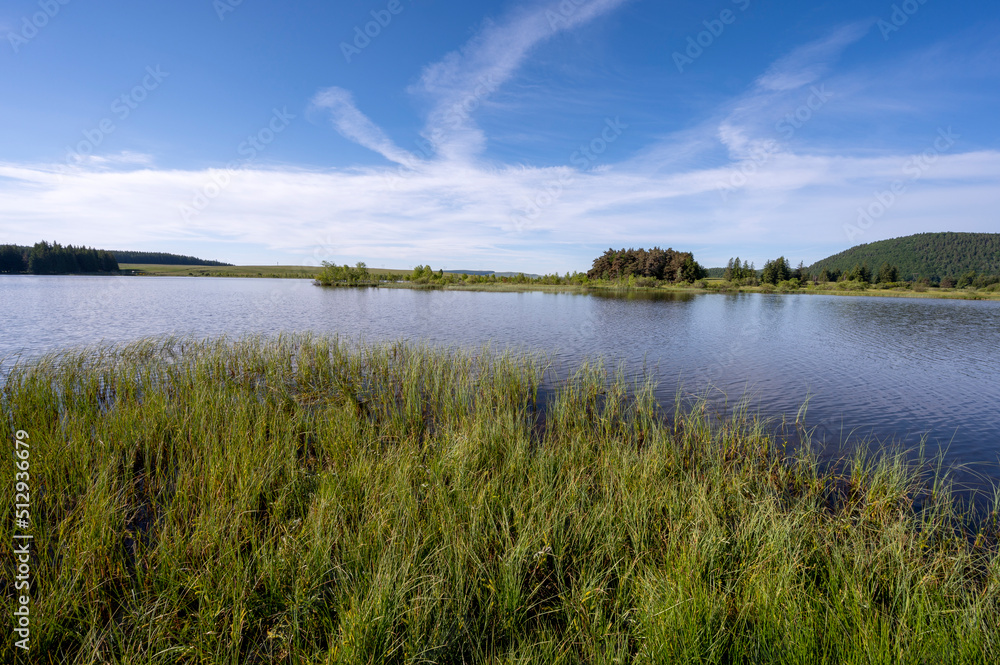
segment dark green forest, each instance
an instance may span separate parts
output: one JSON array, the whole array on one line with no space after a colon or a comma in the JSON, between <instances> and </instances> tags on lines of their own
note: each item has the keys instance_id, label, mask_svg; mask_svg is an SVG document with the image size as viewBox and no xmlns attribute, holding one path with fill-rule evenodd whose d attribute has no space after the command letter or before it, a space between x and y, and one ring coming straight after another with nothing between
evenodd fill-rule
<instances>
[{"instance_id":1,"label":"dark green forest","mask_svg":"<svg viewBox=\"0 0 1000 665\"><path fill-rule=\"evenodd\" d=\"M96 273L118 272L119 268L118 263L113 254L107 251L81 246L77 247L42 241L29 248L15 245L0 245L0 273L29 273L38 275Z\"/></svg>"},{"instance_id":2,"label":"dark green forest","mask_svg":"<svg viewBox=\"0 0 1000 665\"><path fill-rule=\"evenodd\" d=\"M130 264L157 265L213 266L231 266L235 264L211 260L205 260L190 256L159 252L128 251L116 250L110 250L119 263Z\"/></svg>"},{"instance_id":3,"label":"dark green forest","mask_svg":"<svg viewBox=\"0 0 1000 665\"><path fill-rule=\"evenodd\" d=\"M829 274L849 272L859 265L878 266L888 264L897 268L899 280L914 281L926 279L934 283L942 281L957 282L964 276L974 272L979 275L1000 275L1000 234L986 233L946 233L926 233L863 244L817 262L807 269L812 275L820 275L825 269Z\"/></svg>"},{"instance_id":4,"label":"dark green forest","mask_svg":"<svg viewBox=\"0 0 1000 665\"><path fill-rule=\"evenodd\" d=\"M119 271L119 263L147 265L229 266L234 264L202 259L196 257L159 252L108 250L99 250L82 246L78 247L42 241L31 247L10 244L0 245L0 273L63 274L112 272Z\"/></svg>"}]
</instances>

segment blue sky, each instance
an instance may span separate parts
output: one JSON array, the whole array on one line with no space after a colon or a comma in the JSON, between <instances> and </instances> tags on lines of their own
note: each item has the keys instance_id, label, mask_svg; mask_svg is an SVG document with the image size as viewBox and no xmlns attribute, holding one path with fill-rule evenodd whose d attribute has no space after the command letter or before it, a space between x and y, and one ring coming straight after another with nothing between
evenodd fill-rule
<instances>
[{"instance_id":1,"label":"blue sky","mask_svg":"<svg viewBox=\"0 0 1000 665\"><path fill-rule=\"evenodd\" d=\"M392 0L284 3L271 0L179 0L168 3L72 0L7 0L0 9L0 242L32 243L42 238L107 248L173 251L244 264L316 264L324 260L398 268L416 265L539 272L585 270L605 248L659 246L691 251L708 267L737 255L760 264L780 254L807 264L855 244L926 231L1000 231L1000 8L994 1L787 1L539 0L465 3L447 0Z\"/></svg>"}]
</instances>

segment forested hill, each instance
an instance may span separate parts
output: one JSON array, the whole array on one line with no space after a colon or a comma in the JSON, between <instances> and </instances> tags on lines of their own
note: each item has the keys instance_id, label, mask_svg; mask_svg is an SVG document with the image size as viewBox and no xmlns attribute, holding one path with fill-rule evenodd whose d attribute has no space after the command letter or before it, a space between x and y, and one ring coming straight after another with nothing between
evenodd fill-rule
<instances>
[{"instance_id":1,"label":"forested hill","mask_svg":"<svg viewBox=\"0 0 1000 665\"><path fill-rule=\"evenodd\" d=\"M30 247L10 244L0 245L0 273L65 274L118 272L120 263L151 265L232 266L232 264L167 253L130 251L111 251L53 243L42 241Z\"/></svg>"},{"instance_id":2,"label":"forested hill","mask_svg":"<svg viewBox=\"0 0 1000 665\"><path fill-rule=\"evenodd\" d=\"M863 244L817 262L808 268L810 273L819 274L822 270L848 272L856 266L866 264L870 269L877 270L885 263L898 267L900 279L917 279L928 278L933 281L946 277L955 278L973 271L979 274L1000 275L1000 233L965 233L945 232L941 233L926 233Z\"/></svg>"},{"instance_id":3,"label":"forested hill","mask_svg":"<svg viewBox=\"0 0 1000 665\"><path fill-rule=\"evenodd\" d=\"M119 263L130 264L159 265L211 266L232 266L233 264L210 260L205 260L190 256L172 254L168 253L153 252L110 250Z\"/></svg>"}]
</instances>

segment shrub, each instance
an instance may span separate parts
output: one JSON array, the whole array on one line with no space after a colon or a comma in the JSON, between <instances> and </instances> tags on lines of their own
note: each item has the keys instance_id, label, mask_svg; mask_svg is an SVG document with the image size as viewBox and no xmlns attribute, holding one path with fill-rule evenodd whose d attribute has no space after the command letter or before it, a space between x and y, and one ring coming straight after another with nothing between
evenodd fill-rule
<instances>
[{"instance_id":1,"label":"shrub","mask_svg":"<svg viewBox=\"0 0 1000 665\"><path fill-rule=\"evenodd\" d=\"M800 282L797 278L793 278L779 282L777 286L779 290L784 291L792 291L797 290L801 287Z\"/></svg>"}]
</instances>

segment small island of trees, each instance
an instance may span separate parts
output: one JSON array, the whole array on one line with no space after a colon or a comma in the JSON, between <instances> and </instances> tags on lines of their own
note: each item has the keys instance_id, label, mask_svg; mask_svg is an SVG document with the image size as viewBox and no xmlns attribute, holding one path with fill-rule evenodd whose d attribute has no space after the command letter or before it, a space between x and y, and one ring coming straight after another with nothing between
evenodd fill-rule
<instances>
[{"instance_id":1,"label":"small island of trees","mask_svg":"<svg viewBox=\"0 0 1000 665\"><path fill-rule=\"evenodd\" d=\"M670 248L664 250L654 246L651 250L641 249L615 250L609 249L593 262L593 267L586 275L592 280L611 280L632 279L633 285L646 286L653 286L659 281L674 283L687 282L692 283L707 276L707 271L694 260L693 254L686 252L677 252Z\"/></svg>"}]
</instances>

